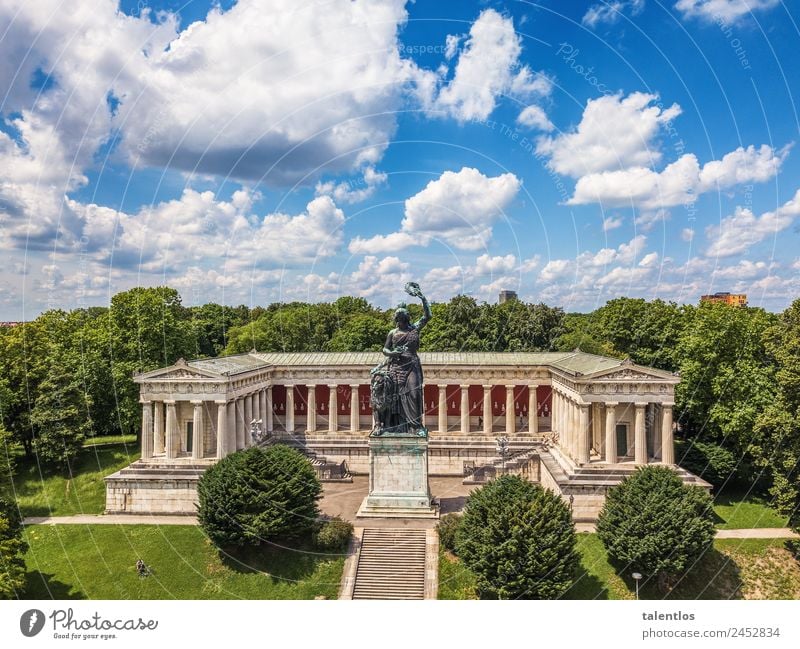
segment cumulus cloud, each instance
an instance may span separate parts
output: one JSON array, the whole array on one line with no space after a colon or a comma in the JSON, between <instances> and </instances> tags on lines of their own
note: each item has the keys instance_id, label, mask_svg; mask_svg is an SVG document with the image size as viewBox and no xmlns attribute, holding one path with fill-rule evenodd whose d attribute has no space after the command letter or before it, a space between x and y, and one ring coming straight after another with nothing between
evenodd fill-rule
<instances>
[{"instance_id":1,"label":"cumulus cloud","mask_svg":"<svg viewBox=\"0 0 800 649\"><path fill-rule=\"evenodd\" d=\"M425 81L418 80L424 105L429 113L451 116L460 121L486 119L496 107L500 96L507 95L520 101L549 95L552 90L552 80L545 74L531 70L528 66L520 64L519 59L522 49L521 40L515 31L512 19L504 16L492 9L485 9L473 24L460 49L452 78L446 81L440 76L428 76ZM446 55L448 59L455 57L460 38L448 35Z\"/></svg>"},{"instance_id":2,"label":"cumulus cloud","mask_svg":"<svg viewBox=\"0 0 800 649\"><path fill-rule=\"evenodd\" d=\"M504 212L518 193L521 183L514 174L506 173L496 177L487 177L474 168L466 167L457 172L446 171L437 179L429 182L425 188L405 201L405 209L400 231L387 235L380 235L367 239L356 237L350 242L349 251L354 254L386 252L413 245L427 246L433 239L438 239L456 248L467 250L475 250L486 246L491 238L493 224L503 216Z\"/></svg>"},{"instance_id":3,"label":"cumulus cloud","mask_svg":"<svg viewBox=\"0 0 800 649\"><path fill-rule=\"evenodd\" d=\"M548 166L558 173L576 178L590 174L638 166L648 166L658 163L661 158L657 138L661 130L681 113L680 105L674 104L667 108L660 106L658 95L639 92L635 92L623 98L622 94L609 95L588 101L580 122L575 129L553 137L549 136L539 138L536 151L549 159Z\"/></svg>"},{"instance_id":4,"label":"cumulus cloud","mask_svg":"<svg viewBox=\"0 0 800 649\"><path fill-rule=\"evenodd\" d=\"M377 171L371 166L366 166L361 177L352 181L334 182L336 181L318 182L315 189L316 195L329 195L338 203L354 203L362 201L374 195L378 188L384 185L388 178L387 174Z\"/></svg>"},{"instance_id":5,"label":"cumulus cloud","mask_svg":"<svg viewBox=\"0 0 800 649\"><path fill-rule=\"evenodd\" d=\"M547 116L544 110L539 105L530 105L521 112L517 118L518 124L543 131L550 131L554 130L554 126Z\"/></svg>"},{"instance_id":6,"label":"cumulus cloud","mask_svg":"<svg viewBox=\"0 0 800 649\"><path fill-rule=\"evenodd\" d=\"M771 236L773 237L791 225L800 213L800 189L793 198L775 210L766 212L757 217L750 209L739 207L735 210L734 214L723 219L719 225L712 225L707 227L705 232L707 238L710 242L705 254L712 257L725 257L739 254L746 251L750 247Z\"/></svg>"},{"instance_id":7,"label":"cumulus cloud","mask_svg":"<svg viewBox=\"0 0 800 649\"><path fill-rule=\"evenodd\" d=\"M603 231L606 232L616 229L622 226L624 219L621 217L612 217L603 218Z\"/></svg>"},{"instance_id":8,"label":"cumulus cloud","mask_svg":"<svg viewBox=\"0 0 800 649\"><path fill-rule=\"evenodd\" d=\"M674 7L686 18L698 18L710 22L721 22L730 23L756 11L762 11L774 8L780 4L780 0L678 0Z\"/></svg>"},{"instance_id":9,"label":"cumulus cloud","mask_svg":"<svg viewBox=\"0 0 800 649\"><path fill-rule=\"evenodd\" d=\"M789 151L789 146L778 150L765 144L757 148L751 145L745 148L741 147L717 160L713 160L701 166L694 154L686 153L660 171L641 166L634 166L626 169L588 174L578 179L574 193L567 203L575 205L599 202L609 206L633 205L648 210L655 210L693 202L698 195L711 191L726 189L747 182L764 182L777 174Z\"/></svg>"}]
</instances>

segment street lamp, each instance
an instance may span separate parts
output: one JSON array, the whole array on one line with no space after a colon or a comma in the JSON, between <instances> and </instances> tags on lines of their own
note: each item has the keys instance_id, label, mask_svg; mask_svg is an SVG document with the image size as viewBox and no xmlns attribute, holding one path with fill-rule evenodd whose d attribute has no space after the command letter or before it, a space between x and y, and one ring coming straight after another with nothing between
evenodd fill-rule
<instances>
[{"instance_id":1,"label":"street lamp","mask_svg":"<svg viewBox=\"0 0 800 649\"><path fill-rule=\"evenodd\" d=\"M631 576L635 581L635 586L636 600L639 600L639 582L642 578L642 574L638 572L633 572Z\"/></svg>"},{"instance_id":2,"label":"street lamp","mask_svg":"<svg viewBox=\"0 0 800 649\"><path fill-rule=\"evenodd\" d=\"M496 448L497 452L501 457L502 463L502 471L505 475L505 465L506 457L508 453L509 449L509 441L507 437L503 436L496 439L497 444Z\"/></svg>"}]
</instances>

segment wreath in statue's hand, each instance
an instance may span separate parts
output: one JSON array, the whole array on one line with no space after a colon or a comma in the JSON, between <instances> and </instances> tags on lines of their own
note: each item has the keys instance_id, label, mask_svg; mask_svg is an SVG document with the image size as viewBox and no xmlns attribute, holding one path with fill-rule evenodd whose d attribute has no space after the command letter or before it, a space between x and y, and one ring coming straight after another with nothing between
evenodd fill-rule
<instances>
[{"instance_id":1,"label":"wreath in statue's hand","mask_svg":"<svg viewBox=\"0 0 800 649\"><path fill-rule=\"evenodd\" d=\"M409 282L405 285L404 289L407 294L417 297L421 297L422 293L419 284L413 282Z\"/></svg>"}]
</instances>

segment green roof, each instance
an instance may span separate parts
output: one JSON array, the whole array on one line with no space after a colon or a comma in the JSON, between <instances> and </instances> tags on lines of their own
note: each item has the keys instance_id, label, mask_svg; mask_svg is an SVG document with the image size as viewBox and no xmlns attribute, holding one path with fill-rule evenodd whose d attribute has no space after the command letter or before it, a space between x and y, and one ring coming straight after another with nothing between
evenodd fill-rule
<instances>
[{"instance_id":1,"label":"green roof","mask_svg":"<svg viewBox=\"0 0 800 649\"><path fill-rule=\"evenodd\" d=\"M622 360L577 352L423 352L419 354L423 366L538 366L553 367L574 375L584 375L613 368L622 364ZM262 353L253 352L241 355L198 360L187 362L190 367L226 375L234 375L267 366L350 366L373 367L383 361L384 356L379 352L280 352Z\"/></svg>"}]
</instances>

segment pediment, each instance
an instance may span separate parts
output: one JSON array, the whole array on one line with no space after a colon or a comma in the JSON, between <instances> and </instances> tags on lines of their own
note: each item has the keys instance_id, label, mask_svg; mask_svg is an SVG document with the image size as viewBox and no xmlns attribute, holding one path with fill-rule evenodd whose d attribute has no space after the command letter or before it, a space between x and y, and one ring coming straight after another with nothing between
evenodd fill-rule
<instances>
[{"instance_id":1,"label":"pediment","mask_svg":"<svg viewBox=\"0 0 800 649\"><path fill-rule=\"evenodd\" d=\"M583 376L581 380L590 379L594 381L625 382L627 381L636 382L667 381L676 383L679 382L679 377L667 371L636 365L628 361L617 367L599 371L592 374Z\"/></svg>"},{"instance_id":2,"label":"pediment","mask_svg":"<svg viewBox=\"0 0 800 649\"><path fill-rule=\"evenodd\" d=\"M223 378L222 375L206 370L202 370L189 366L183 359L179 359L173 366L162 368L139 374L136 378L137 382L145 380L149 381L154 380L179 380L196 379Z\"/></svg>"}]
</instances>

